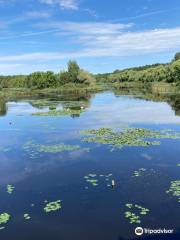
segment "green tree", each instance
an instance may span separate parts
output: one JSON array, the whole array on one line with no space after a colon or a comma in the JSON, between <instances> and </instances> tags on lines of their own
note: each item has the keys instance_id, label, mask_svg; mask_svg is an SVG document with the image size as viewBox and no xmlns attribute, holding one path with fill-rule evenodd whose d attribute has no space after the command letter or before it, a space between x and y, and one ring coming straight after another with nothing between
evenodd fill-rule
<instances>
[{"instance_id":1,"label":"green tree","mask_svg":"<svg viewBox=\"0 0 180 240\"><path fill-rule=\"evenodd\" d=\"M69 82L69 75L67 71L61 71L58 75L59 82L60 86L61 84L65 84Z\"/></svg>"},{"instance_id":2,"label":"green tree","mask_svg":"<svg viewBox=\"0 0 180 240\"><path fill-rule=\"evenodd\" d=\"M47 71L44 75L45 79L46 78L45 82L46 80L46 87L56 87L57 85L57 79L55 75L52 71Z\"/></svg>"},{"instance_id":3,"label":"green tree","mask_svg":"<svg viewBox=\"0 0 180 240\"><path fill-rule=\"evenodd\" d=\"M174 59L175 61L180 59L180 52L178 52L177 54L176 52Z\"/></svg>"},{"instance_id":4,"label":"green tree","mask_svg":"<svg viewBox=\"0 0 180 240\"><path fill-rule=\"evenodd\" d=\"M76 61L74 61L70 60L68 63L68 69L69 81L75 83L79 80L77 78L80 71L80 68Z\"/></svg>"},{"instance_id":5,"label":"green tree","mask_svg":"<svg viewBox=\"0 0 180 240\"><path fill-rule=\"evenodd\" d=\"M78 75L77 78L77 82L81 84L84 84L89 85L95 83L95 79L89 72L82 70L80 70Z\"/></svg>"}]
</instances>

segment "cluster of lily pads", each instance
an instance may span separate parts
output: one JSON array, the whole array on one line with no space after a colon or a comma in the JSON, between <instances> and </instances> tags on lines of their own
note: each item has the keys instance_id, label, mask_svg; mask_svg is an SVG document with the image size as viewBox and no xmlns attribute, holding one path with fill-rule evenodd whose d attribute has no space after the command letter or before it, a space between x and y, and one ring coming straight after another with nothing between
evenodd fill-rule
<instances>
[{"instance_id":1,"label":"cluster of lily pads","mask_svg":"<svg viewBox=\"0 0 180 240\"><path fill-rule=\"evenodd\" d=\"M62 208L61 203L62 201L61 200L57 200L57 201L47 203L49 202L45 201L46 202L47 202L46 206L44 207L44 211L47 213L56 211ZM0 230L2 230L6 227L4 225L9 222L10 218L11 217L9 213L8 213L5 212L0 214ZM25 212L23 216L25 220L30 220L31 218L30 214ZM31 205L31 206L35 206L33 205L35 204Z\"/></svg>"},{"instance_id":2,"label":"cluster of lily pads","mask_svg":"<svg viewBox=\"0 0 180 240\"><path fill-rule=\"evenodd\" d=\"M76 145L67 145L63 143L60 144L50 145L37 144L32 141L28 141L28 142L24 144L23 149L29 154L31 158L34 158L38 156L42 153L58 153L66 151L72 151L79 150L80 148L80 146Z\"/></svg>"},{"instance_id":3,"label":"cluster of lily pads","mask_svg":"<svg viewBox=\"0 0 180 240\"><path fill-rule=\"evenodd\" d=\"M146 171L146 169L144 168L140 168L139 170L135 171L134 172L133 176L136 177L138 177L142 175L142 173Z\"/></svg>"},{"instance_id":4,"label":"cluster of lily pads","mask_svg":"<svg viewBox=\"0 0 180 240\"><path fill-rule=\"evenodd\" d=\"M180 180L174 180L176 181L171 181L171 183L170 187L168 191L165 192L173 195L171 196L174 196L178 198L178 202L180 202Z\"/></svg>"},{"instance_id":5,"label":"cluster of lily pads","mask_svg":"<svg viewBox=\"0 0 180 240\"><path fill-rule=\"evenodd\" d=\"M84 176L84 178L86 181L88 183L93 186L98 186L101 181L102 183L102 179L104 181L106 181L107 188L108 187L112 186L111 185L112 177L113 176L112 173L106 174L98 174L100 175L93 173L91 173L86 176ZM84 187L87 189L88 189L88 187Z\"/></svg>"},{"instance_id":6,"label":"cluster of lily pads","mask_svg":"<svg viewBox=\"0 0 180 240\"><path fill-rule=\"evenodd\" d=\"M27 213L24 214L24 219L26 220L30 220L31 218L29 214Z\"/></svg>"},{"instance_id":7,"label":"cluster of lily pads","mask_svg":"<svg viewBox=\"0 0 180 240\"><path fill-rule=\"evenodd\" d=\"M1 230L5 228L4 226L10 219L10 215L7 213L1 213L0 216L0 230Z\"/></svg>"},{"instance_id":8,"label":"cluster of lily pads","mask_svg":"<svg viewBox=\"0 0 180 240\"><path fill-rule=\"evenodd\" d=\"M12 193L14 190L14 186L13 186L9 184L7 186L7 191L9 194L13 194Z\"/></svg>"},{"instance_id":9,"label":"cluster of lily pads","mask_svg":"<svg viewBox=\"0 0 180 240\"><path fill-rule=\"evenodd\" d=\"M141 217L139 215L138 216L136 212L138 212L138 214L142 215L146 215L149 211L149 209L148 209L136 204L135 205L128 203L127 202L126 207L133 210L129 211L126 211L125 214L125 218L128 218L130 222L130 224L136 223L134 224L141 223Z\"/></svg>"},{"instance_id":10,"label":"cluster of lily pads","mask_svg":"<svg viewBox=\"0 0 180 240\"><path fill-rule=\"evenodd\" d=\"M139 128L126 128L119 130L121 131L115 130L111 128L99 128L101 129L96 129L81 131L81 134L85 135L89 135L89 136L82 139L82 141L87 142L92 142L104 144L108 144L114 148L121 148L125 146L141 146L143 147L153 145L160 145L160 141L156 141L152 140L150 141L147 139L180 139L180 134L168 131L167 132L163 131L154 131L149 129Z\"/></svg>"},{"instance_id":11,"label":"cluster of lily pads","mask_svg":"<svg viewBox=\"0 0 180 240\"><path fill-rule=\"evenodd\" d=\"M37 112L32 114L32 115L37 116L49 116L53 117L60 116L79 116L83 111L84 113L84 109L83 108L81 109L82 108L78 109L72 109L68 108L66 109L58 110L54 110L54 109L47 112Z\"/></svg>"},{"instance_id":12,"label":"cluster of lily pads","mask_svg":"<svg viewBox=\"0 0 180 240\"><path fill-rule=\"evenodd\" d=\"M47 203L45 207L44 206L44 211L47 213L54 211L56 211L62 208L61 203L62 201L61 200L57 200L57 201Z\"/></svg>"}]
</instances>

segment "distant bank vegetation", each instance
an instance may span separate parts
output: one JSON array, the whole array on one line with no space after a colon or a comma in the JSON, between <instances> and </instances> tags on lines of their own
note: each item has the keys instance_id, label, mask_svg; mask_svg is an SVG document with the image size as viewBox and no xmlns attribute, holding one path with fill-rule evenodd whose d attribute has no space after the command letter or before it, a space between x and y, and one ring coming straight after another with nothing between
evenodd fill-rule
<instances>
[{"instance_id":1,"label":"distant bank vegetation","mask_svg":"<svg viewBox=\"0 0 180 240\"><path fill-rule=\"evenodd\" d=\"M180 85L180 52L176 54L174 58L170 63L164 64L157 64L149 65L121 70L117 70L112 73L100 74L96 74L96 79L99 81L116 83L127 82L140 82L145 83L158 82L173 83L177 85Z\"/></svg>"},{"instance_id":2,"label":"distant bank vegetation","mask_svg":"<svg viewBox=\"0 0 180 240\"><path fill-rule=\"evenodd\" d=\"M78 85L85 86L94 86L98 83L108 83L118 85L121 83L141 83L143 86L147 83L152 83L156 82L165 83L169 83L180 86L180 52L175 55L173 60L169 63L165 64L159 64L147 65L139 67L130 68L122 70L117 70L112 73L108 73L92 75L92 74L80 68L76 61L68 61L68 71L62 71L56 75L53 71L41 72L35 72L29 75L4 76L0 76L0 89L7 88L24 88L37 89L54 88L58 88L68 84Z\"/></svg>"},{"instance_id":3,"label":"distant bank vegetation","mask_svg":"<svg viewBox=\"0 0 180 240\"><path fill-rule=\"evenodd\" d=\"M66 84L76 84L89 85L95 83L95 79L92 74L80 68L76 61L69 61L68 64L68 70L66 71L61 71L60 73L56 74L55 73L51 71L43 72L35 72L29 75L4 76L0 76L0 88L32 88L36 89L53 88L59 87Z\"/></svg>"}]
</instances>

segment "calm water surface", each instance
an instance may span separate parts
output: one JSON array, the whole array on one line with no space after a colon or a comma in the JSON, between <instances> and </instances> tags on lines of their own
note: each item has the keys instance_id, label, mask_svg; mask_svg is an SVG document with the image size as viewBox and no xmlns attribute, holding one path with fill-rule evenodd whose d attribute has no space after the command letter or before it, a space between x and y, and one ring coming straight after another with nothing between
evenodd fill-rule
<instances>
[{"instance_id":1,"label":"calm water surface","mask_svg":"<svg viewBox=\"0 0 180 240\"><path fill-rule=\"evenodd\" d=\"M6 103L0 118L0 212L7 212L11 214L11 218L5 229L0 231L0 239L5 240L51 240L108 240L135 239L134 229L138 226L149 228L164 228L173 229L177 234L180 230L180 209L177 197L173 197L165 192L170 188L170 181L180 179L180 167L176 167L180 162L180 140L176 139L162 140L160 146L140 147L125 147L112 152L110 146L93 143L86 143L81 141L83 136L79 133L80 130L104 127L118 127L125 126L149 128L155 130L170 129L180 132L180 116L176 116L174 110L165 102L155 102L129 96L117 96L110 92L96 93L86 99L80 99L79 105L85 106L85 111L78 116L64 116L52 117L32 116L32 112L49 111L48 102L42 105L35 100L26 100ZM56 153L43 153L33 156L22 147L29 141L44 145L59 144L78 145L82 148L73 151ZM149 209L151 213L141 218L142 224L131 224L124 216L124 212L128 210L125 206L126 203L138 204ZM84 178L88 173L105 174L112 173L116 183L115 189L108 187L106 179L102 178L99 185L95 187L88 185ZM48 214L44 212L45 200L54 201L62 199L62 210ZM66 98L66 102L55 99L50 103L55 103L58 109L69 106L73 103L79 104ZM145 168L146 172L140 177L132 177L134 172L140 168ZM6 190L7 184L12 184L15 188L13 194L8 194ZM26 222L23 217L24 213L29 213L32 218ZM180 239L175 235L172 239Z\"/></svg>"}]
</instances>

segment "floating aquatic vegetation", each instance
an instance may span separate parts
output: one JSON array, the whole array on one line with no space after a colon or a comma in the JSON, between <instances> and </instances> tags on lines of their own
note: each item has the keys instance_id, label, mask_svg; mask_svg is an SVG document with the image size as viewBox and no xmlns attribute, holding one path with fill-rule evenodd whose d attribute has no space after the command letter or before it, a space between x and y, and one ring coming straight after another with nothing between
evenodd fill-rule
<instances>
[{"instance_id":1,"label":"floating aquatic vegetation","mask_svg":"<svg viewBox=\"0 0 180 240\"><path fill-rule=\"evenodd\" d=\"M68 109L57 110L53 110L46 112L38 112L31 114L34 116L50 116L54 117L59 116L78 116L83 112L86 110L79 108L81 109L74 109L66 108Z\"/></svg>"},{"instance_id":2,"label":"floating aquatic vegetation","mask_svg":"<svg viewBox=\"0 0 180 240\"><path fill-rule=\"evenodd\" d=\"M63 144L51 145L37 145L36 148L37 146L39 150L38 150L39 152L52 153L56 153L60 152L67 151L79 150L80 148L79 146L75 145L66 145L62 143Z\"/></svg>"},{"instance_id":3,"label":"floating aquatic vegetation","mask_svg":"<svg viewBox=\"0 0 180 240\"><path fill-rule=\"evenodd\" d=\"M4 213L0 214L0 229L1 229L1 230L5 228L4 226L1 226L2 224L6 224L10 219L10 215L7 213Z\"/></svg>"},{"instance_id":4,"label":"floating aquatic vegetation","mask_svg":"<svg viewBox=\"0 0 180 240\"><path fill-rule=\"evenodd\" d=\"M28 141L28 142L24 144L23 149L27 152L28 152L32 159L38 156L42 153L58 153L66 151L72 151L79 150L80 148L80 146L76 145L65 145L64 143L52 145L49 145L37 144L32 141Z\"/></svg>"},{"instance_id":5,"label":"floating aquatic vegetation","mask_svg":"<svg viewBox=\"0 0 180 240\"><path fill-rule=\"evenodd\" d=\"M136 204L135 205L133 204L128 203L127 202L126 207L133 210L129 211L126 211L125 214L125 218L128 218L129 219L131 224L136 223L141 223L141 218L138 214L142 215L146 215L149 211L149 209L148 209Z\"/></svg>"},{"instance_id":6,"label":"floating aquatic vegetation","mask_svg":"<svg viewBox=\"0 0 180 240\"><path fill-rule=\"evenodd\" d=\"M29 214L27 213L25 214L24 215L24 219L26 220L30 220L31 218Z\"/></svg>"},{"instance_id":7,"label":"floating aquatic vegetation","mask_svg":"<svg viewBox=\"0 0 180 240\"><path fill-rule=\"evenodd\" d=\"M141 223L140 218L140 217L129 211L125 212L125 218L129 218L130 220L131 225L133 223Z\"/></svg>"},{"instance_id":8,"label":"floating aquatic vegetation","mask_svg":"<svg viewBox=\"0 0 180 240\"><path fill-rule=\"evenodd\" d=\"M173 195L171 196L174 196L178 198L178 202L180 202L180 180L175 180L177 181L171 181L171 183L170 187L168 191L165 192Z\"/></svg>"},{"instance_id":9,"label":"floating aquatic vegetation","mask_svg":"<svg viewBox=\"0 0 180 240\"><path fill-rule=\"evenodd\" d=\"M178 167L180 167L180 164L177 164Z\"/></svg>"},{"instance_id":10,"label":"floating aquatic vegetation","mask_svg":"<svg viewBox=\"0 0 180 240\"><path fill-rule=\"evenodd\" d=\"M45 212L48 213L54 211L56 211L62 208L61 204L61 200L57 200L57 201L47 203L44 209Z\"/></svg>"},{"instance_id":11,"label":"floating aquatic vegetation","mask_svg":"<svg viewBox=\"0 0 180 240\"><path fill-rule=\"evenodd\" d=\"M109 188L111 185L112 179L110 178L114 175L110 174L112 173L104 175L102 174L98 175L94 173L91 173L86 176L84 176L84 178L86 181L88 183L93 186L98 186L100 182L102 182L106 181L106 184ZM86 189L88 189L87 185L85 188Z\"/></svg>"},{"instance_id":12,"label":"floating aquatic vegetation","mask_svg":"<svg viewBox=\"0 0 180 240\"><path fill-rule=\"evenodd\" d=\"M96 129L81 131L81 134L86 135L93 135L82 139L82 141L87 142L92 142L104 144L108 144L114 148L121 148L125 146L140 146L144 147L152 145L160 145L160 143L161 142L152 140L150 141L146 139L180 139L180 135L179 133L160 131L154 131L149 129L139 128L125 128L120 131L116 131L110 128L102 128L95 130Z\"/></svg>"},{"instance_id":13,"label":"floating aquatic vegetation","mask_svg":"<svg viewBox=\"0 0 180 240\"><path fill-rule=\"evenodd\" d=\"M133 207L133 204L128 204L127 202L126 207L131 208Z\"/></svg>"},{"instance_id":14,"label":"floating aquatic vegetation","mask_svg":"<svg viewBox=\"0 0 180 240\"><path fill-rule=\"evenodd\" d=\"M141 167L138 171L134 171L133 177L134 175L134 177L138 177L142 175L142 173L146 171L146 169L142 168Z\"/></svg>"},{"instance_id":15,"label":"floating aquatic vegetation","mask_svg":"<svg viewBox=\"0 0 180 240\"><path fill-rule=\"evenodd\" d=\"M13 186L9 184L8 186L7 184L7 191L9 194L13 194L12 193L14 190L14 186Z\"/></svg>"}]
</instances>

